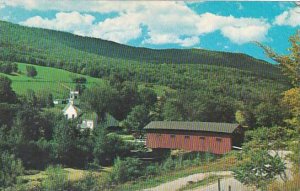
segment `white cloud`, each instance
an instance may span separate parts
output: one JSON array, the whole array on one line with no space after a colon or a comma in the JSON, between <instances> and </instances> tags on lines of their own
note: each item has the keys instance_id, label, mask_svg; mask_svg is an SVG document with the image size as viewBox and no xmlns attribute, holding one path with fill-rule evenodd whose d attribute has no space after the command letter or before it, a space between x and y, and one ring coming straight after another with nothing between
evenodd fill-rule
<instances>
[{"instance_id":1,"label":"white cloud","mask_svg":"<svg viewBox=\"0 0 300 191\"><path fill-rule=\"evenodd\" d=\"M183 38L177 37L179 36L172 34L174 35L166 34L158 34L154 35L152 34L149 39L145 40L144 43L153 44L167 44L169 43L178 44L181 46L185 47L189 47L194 45L199 44L200 40L199 37L195 36Z\"/></svg>"},{"instance_id":2,"label":"white cloud","mask_svg":"<svg viewBox=\"0 0 300 191\"><path fill-rule=\"evenodd\" d=\"M99 23L92 29L91 34L92 36L97 37L121 43L125 43L129 41L130 40L135 39L142 35L142 30L140 26L139 18L139 15L131 14L129 15L127 14L120 17L118 17L111 19L107 19L104 21Z\"/></svg>"},{"instance_id":3,"label":"white cloud","mask_svg":"<svg viewBox=\"0 0 300 191\"><path fill-rule=\"evenodd\" d=\"M264 19L258 18L236 18L232 16L222 16L210 13L197 14L187 6L185 2L162 1L158 2L131 2L125 1L119 2L87 1L83 3L77 0L71 2L66 0L53 3L47 0L25 0L16 0L6 1L6 5L13 6L20 6L29 9L34 9L47 10L51 9L63 11L74 11L72 12L59 12L54 19L42 18L38 15L20 23L29 26L33 26L72 32L79 35L95 37L114 41L122 43L126 43L131 40L141 37L142 33L142 26L146 27L147 36L142 43L151 44L166 44L171 43L186 47L195 46L199 44L201 36L211 32L220 31L223 36L238 44L242 44L252 41L260 41L265 39L270 26ZM108 18L101 22L96 23L92 12L106 13L111 12L117 12L119 15L113 18ZM80 14L80 11L91 12L88 14Z\"/></svg>"},{"instance_id":4,"label":"white cloud","mask_svg":"<svg viewBox=\"0 0 300 191\"><path fill-rule=\"evenodd\" d=\"M84 1L80 0L52 0L54 1L48 0L0 0L3 1L4 5L15 7L20 7L24 8L28 10L43 10L41 11L48 10L64 11L93 12L99 12L103 13L116 12L123 12L125 11L136 10L140 4L135 2L113 1L100 1L88 0Z\"/></svg>"},{"instance_id":5,"label":"white cloud","mask_svg":"<svg viewBox=\"0 0 300 191\"><path fill-rule=\"evenodd\" d=\"M75 34L84 36L88 36L90 29L91 31L91 26L93 26L93 22L95 19L95 17L91 15L87 14L81 14L77 12L73 11L75 12L65 13L61 12L56 14L54 19L43 18L39 16L35 16L28 19L22 22L20 22L20 24L32 27L37 27L49 29L59 30L71 32Z\"/></svg>"},{"instance_id":6,"label":"white cloud","mask_svg":"<svg viewBox=\"0 0 300 191\"><path fill-rule=\"evenodd\" d=\"M266 36L269 26L268 25L264 26L261 26L252 25L244 27L239 27L231 26L225 27L221 29L221 33L226 37L230 39L233 42L237 44L242 44L253 41L261 41L265 40L265 36Z\"/></svg>"},{"instance_id":7,"label":"white cloud","mask_svg":"<svg viewBox=\"0 0 300 191\"><path fill-rule=\"evenodd\" d=\"M294 7L296 8L292 8L287 11L285 11L281 14L275 17L275 19L274 24L279 25L286 25L294 27L299 26L300 26L300 7Z\"/></svg>"}]
</instances>

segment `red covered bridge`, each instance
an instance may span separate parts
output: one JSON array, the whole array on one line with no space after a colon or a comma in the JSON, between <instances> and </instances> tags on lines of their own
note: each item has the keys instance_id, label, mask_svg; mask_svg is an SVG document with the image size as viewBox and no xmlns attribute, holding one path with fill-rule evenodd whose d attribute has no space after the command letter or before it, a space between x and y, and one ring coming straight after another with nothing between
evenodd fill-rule
<instances>
[{"instance_id":1,"label":"red covered bridge","mask_svg":"<svg viewBox=\"0 0 300 191\"><path fill-rule=\"evenodd\" d=\"M145 128L147 136L146 140L146 144L148 148L157 149L181 149L185 150L192 151L208 152L216 154L224 154L232 150L232 146L241 146L243 139L243 131L242 127L238 124L225 123L203 122L187 122L165 121L154 121L149 123Z\"/></svg>"}]
</instances>

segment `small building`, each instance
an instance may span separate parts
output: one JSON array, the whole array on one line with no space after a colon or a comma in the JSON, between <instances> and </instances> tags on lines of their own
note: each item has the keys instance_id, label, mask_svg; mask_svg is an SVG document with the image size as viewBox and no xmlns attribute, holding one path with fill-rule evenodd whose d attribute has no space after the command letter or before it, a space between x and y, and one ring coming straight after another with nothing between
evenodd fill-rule
<instances>
[{"instance_id":1,"label":"small building","mask_svg":"<svg viewBox=\"0 0 300 191\"><path fill-rule=\"evenodd\" d=\"M233 146L241 146L244 137L243 128L238 124L225 123L205 122L188 122L166 121L152 121L144 128L146 132L146 147L154 149L180 149L189 151L208 152L216 154L224 154L232 150Z\"/></svg>"},{"instance_id":2,"label":"small building","mask_svg":"<svg viewBox=\"0 0 300 191\"><path fill-rule=\"evenodd\" d=\"M80 128L83 129L89 129L93 130L96 126L97 125L98 117L96 113L94 112L87 112L85 113L84 113L80 116L81 120L81 124L79 124Z\"/></svg>"},{"instance_id":3,"label":"small building","mask_svg":"<svg viewBox=\"0 0 300 191\"><path fill-rule=\"evenodd\" d=\"M65 115L67 119L74 119L78 117L81 113L81 110L77 107L71 102L69 102L62 111L63 111L64 117Z\"/></svg>"}]
</instances>

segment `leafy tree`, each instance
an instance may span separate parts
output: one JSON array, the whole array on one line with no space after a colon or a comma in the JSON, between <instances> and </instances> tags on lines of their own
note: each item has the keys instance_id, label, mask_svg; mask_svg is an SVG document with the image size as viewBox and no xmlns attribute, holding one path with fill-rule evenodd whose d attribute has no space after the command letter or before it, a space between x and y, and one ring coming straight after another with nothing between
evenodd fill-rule
<instances>
[{"instance_id":1,"label":"leafy tree","mask_svg":"<svg viewBox=\"0 0 300 191\"><path fill-rule=\"evenodd\" d=\"M244 125L245 125L246 121L245 117L242 111L238 110L239 111L236 111L235 115L235 119L239 124Z\"/></svg>"},{"instance_id":2,"label":"leafy tree","mask_svg":"<svg viewBox=\"0 0 300 191\"><path fill-rule=\"evenodd\" d=\"M151 107L156 103L157 99L157 95L154 90L153 90L149 88L144 88L139 92L140 104L141 104L145 105L147 108Z\"/></svg>"},{"instance_id":3,"label":"leafy tree","mask_svg":"<svg viewBox=\"0 0 300 191\"><path fill-rule=\"evenodd\" d=\"M6 77L2 76L0 76L0 128L2 125L6 125L10 126L12 125L13 117L14 116L17 109L16 105L15 104L17 101L17 97L14 91L12 90L11 85L11 80Z\"/></svg>"},{"instance_id":4,"label":"leafy tree","mask_svg":"<svg viewBox=\"0 0 300 191\"><path fill-rule=\"evenodd\" d=\"M284 92L284 96L282 101L283 105L287 106L292 114L292 118L285 121L289 124L290 124L295 127L300 127L300 88L293 88ZM300 128L297 129L300 131Z\"/></svg>"},{"instance_id":5,"label":"leafy tree","mask_svg":"<svg viewBox=\"0 0 300 191\"><path fill-rule=\"evenodd\" d=\"M7 62L0 61L0 72L2 72L6 74L11 74L13 72L17 72L18 70L17 65L13 63L9 62L5 61Z\"/></svg>"},{"instance_id":6,"label":"leafy tree","mask_svg":"<svg viewBox=\"0 0 300 191\"><path fill-rule=\"evenodd\" d=\"M76 77L72 77L72 81L77 84L83 84L87 83L87 79L84 77L80 77L74 76Z\"/></svg>"},{"instance_id":7,"label":"leafy tree","mask_svg":"<svg viewBox=\"0 0 300 191\"><path fill-rule=\"evenodd\" d=\"M126 117L133 107L137 104L139 99L138 88L137 84L128 82L124 82L118 87L116 87L118 91L117 102L116 107L113 112L113 116L117 118L118 120L122 120Z\"/></svg>"},{"instance_id":8,"label":"leafy tree","mask_svg":"<svg viewBox=\"0 0 300 191\"><path fill-rule=\"evenodd\" d=\"M5 188L11 186L12 186L16 183L17 179L17 177L23 174L24 170L22 163L19 159L16 159L14 155L9 154L6 152L0 154L0 165L1 166L0 171L0 190L1 188Z\"/></svg>"},{"instance_id":9,"label":"leafy tree","mask_svg":"<svg viewBox=\"0 0 300 191\"><path fill-rule=\"evenodd\" d=\"M39 107L43 108L47 107L48 108L54 107L53 98L53 97L52 93L51 93L47 91L41 91L37 93L36 98L37 103L39 106Z\"/></svg>"},{"instance_id":10,"label":"leafy tree","mask_svg":"<svg viewBox=\"0 0 300 191\"><path fill-rule=\"evenodd\" d=\"M125 126L126 126L128 130L141 131L150 121L149 116L149 112L145 105L138 105L134 107L127 117L125 121Z\"/></svg>"},{"instance_id":11,"label":"leafy tree","mask_svg":"<svg viewBox=\"0 0 300 191\"><path fill-rule=\"evenodd\" d=\"M75 90L79 92L79 93L81 96L86 88L85 84L83 84L77 83L75 87Z\"/></svg>"},{"instance_id":12,"label":"leafy tree","mask_svg":"<svg viewBox=\"0 0 300 191\"><path fill-rule=\"evenodd\" d=\"M36 68L33 66L28 65L26 66L27 76L30 77L34 77L38 74Z\"/></svg>"},{"instance_id":13,"label":"leafy tree","mask_svg":"<svg viewBox=\"0 0 300 191\"><path fill-rule=\"evenodd\" d=\"M292 52L288 55L279 55L276 53L269 47L259 44L264 50L265 52L270 58L279 63L285 75L289 77L292 83L295 87L299 87L300 85L300 54L299 56L300 48L300 30L298 30L296 34L292 36L291 36L289 40L291 44L291 48L288 49Z\"/></svg>"},{"instance_id":14,"label":"leafy tree","mask_svg":"<svg viewBox=\"0 0 300 191\"><path fill-rule=\"evenodd\" d=\"M162 114L164 118L164 120L169 121L179 121L183 120L183 117L180 111L179 112L180 105L177 101L169 100L167 100L163 107Z\"/></svg>"},{"instance_id":15,"label":"leafy tree","mask_svg":"<svg viewBox=\"0 0 300 191\"><path fill-rule=\"evenodd\" d=\"M279 63L282 70L285 75L290 79L291 83L294 87L294 88L289 90L285 92L284 93L283 103L284 103L289 106L293 115L292 119L287 120L292 126L296 127L300 132L300 119L299 112L297 111L299 107L298 100L300 100L299 96L300 80L300 53L299 55L300 49L300 30L298 30L295 35L291 36L289 40L291 44L290 50L290 54L288 55L280 55L276 53L269 47L259 44L264 50L265 52L270 58ZM288 101L290 99L293 101Z\"/></svg>"},{"instance_id":16,"label":"leafy tree","mask_svg":"<svg viewBox=\"0 0 300 191\"><path fill-rule=\"evenodd\" d=\"M103 86L99 86L88 89L86 89L80 99L81 102L84 107L88 110L96 112L100 117L100 118L104 118L106 112L109 112L114 111L115 107L116 108L115 104L116 104L117 91L110 86L109 85L105 85Z\"/></svg>"},{"instance_id":17,"label":"leafy tree","mask_svg":"<svg viewBox=\"0 0 300 191\"><path fill-rule=\"evenodd\" d=\"M263 102L257 106L254 111L255 119L256 117L256 122L257 126L271 127L277 125L283 125L284 113L283 109L280 105L276 104L273 104L269 102Z\"/></svg>"},{"instance_id":18,"label":"leafy tree","mask_svg":"<svg viewBox=\"0 0 300 191\"><path fill-rule=\"evenodd\" d=\"M117 156L123 157L127 155L130 151L131 147L127 144L118 136L114 134L110 135L106 133L106 131L102 128L98 128L95 133L95 143L93 153L96 160L98 162L103 165L111 164Z\"/></svg>"},{"instance_id":19,"label":"leafy tree","mask_svg":"<svg viewBox=\"0 0 300 191\"><path fill-rule=\"evenodd\" d=\"M242 164L238 165L236 169L234 169L234 177L245 185L254 186L258 189L260 188L262 189L266 189L266 187L271 181L275 180L276 176L280 175L281 176L283 175L286 168L284 163L278 155L272 156L269 154L267 150L259 150L251 153L248 157Z\"/></svg>"},{"instance_id":20,"label":"leafy tree","mask_svg":"<svg viewBox=\"0 0 300 191\"><path fill-rule=\"evenodd\" d=\"M79 130L76 125L76 123L72 123L64 119L59 122L58 122L54 128L53 138L52 142L53 146L53 154L58 162L61 164L65 164L68 165L75 166L79 163L83 162L84 163L86 161L79 161L78 156L79 150L77 147L77 142L79 135Z\"/></svg>"},{"instance_id":21,"label":"leafy tree","mask_svg":"<svg viewBox=\"0 0 300 191\"><path fill-rule=\"evenodd\" d=\"M295 130L286 128L286 127L275 126L273 127L268 127L270 128L262 127L258 128L254 130L250 130L245 132L245 141L243 147L245 151L251 151L265 149L271 149L275 150L280 149L286 149L287 145L286 142L290 140L297 139L297 134Z\"/></svg>"},{"instance_id":22,"label":"leafy tree","mask_svg":"<svg viewBox=\"0 0 300 191\"><path fill-rule=\"evenodd\" d=\"M216 99L209 100L205 105L203 115L205 121L220 122L229 122L229 123L234 121L235 113L235 108L233 100L226 98L214 98Z\"/></svg>"},{"instance_id":23,"label":"leafy tree","mask_svg":"<svg viewBox=\"0 0 300 191\"><path fill-rule=\"evenodd\" d=\"M119 159L121 158L117 158L114 163L113 169L111 175L110 173L110 178L112 183L123 183L130 180L134 180L142 175L143 175L144 168L145 168L143 164L139 159L131 158L127 158L124 160Z\"/></svg>"},{"instance_id":24,"label":"leafy tree","mask_svg":"<svg viewBox=\"0 0 300 191\"><path fill-rule=\"evenodd\" d=\"M11 80L8 78L0 75L0 103L6 102L7 103L15 103L16 101L16 95L14 91L12 90L11 85Z\"/></svg>"}]
</instances>

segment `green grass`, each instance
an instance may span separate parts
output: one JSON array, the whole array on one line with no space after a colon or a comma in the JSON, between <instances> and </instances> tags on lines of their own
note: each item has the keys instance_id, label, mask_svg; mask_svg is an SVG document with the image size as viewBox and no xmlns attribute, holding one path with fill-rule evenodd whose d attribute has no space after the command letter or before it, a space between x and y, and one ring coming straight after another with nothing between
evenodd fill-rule
<instances>
[{"instance_id":1,"label":"green grass","mask_svg":"<svg viewBox=\"0 0 300 191\"><path fill-rule=\"evenodd\" d=\"M78 74L70 72L65 70L53 68L34 65L38 73L36 77L32 78L26 76L26 65L30 65L32 64L18 63L19 73L15 73L11 75L0 73L0 75L6 76L12 80L12 88L18 95L22 95L26 94L27 90L31 89L37 93L42 92L52 93L55 98L64 98L68 97L69 91L67 87L74 89L76 85L72 80L72 76L85 77L87 80L86 86L89 88L94 86L103 85L108 81L106 80ZM153 89L158 95L163 95L167 91L175 91L167 87L155 85L151 85L149 88ZM145 87L148 85L143 84L138 84L140 89Z\"/></svg>"},{"instance_id":2,"label":"green grass","mask_svg":"<svg viewBox=\"0 0 300 191\"><path fill-rule=\"evenodd\" d=\"M18 178L24 182L22 186L28 189L29 190L33 190L41 185L42 181L47 177L46 171L40 171L29 175L25 175ZM70 168L63 168L64 172L67 173L68 181L70 181L72 183L77 182L83 179L88 172L87 170L76 169ZM102 171L94 171L93 174L100 178L104 175L110 172L112 168L110 167L106 167L102 169L100 170Z\"/></svg>"},{"instance_id":3,"label":"green grass","mask_svg":"<svg viewBox=\"0 0 300 191\"><path fill-rule=\"evenodd\" d=\"M232 170L238 163L237 159L232 155L228 155L214 162L209 162L205 163L195 166L191 166L187 168L179 169L169 172L164 173L160 175L143 180L143 179L125 183L125 184L118 185L114 190L117 191L126 191L141 190L147 188L155 187L161 184L175 180L179 178L185 177L193 174L200 173L215 171L221 171Z\"/></svg>"},{"instance_id":4,"label":"green grass","mask_svg":"<svg viewBox=\"0 0 300 191\"><path fill-rule=\"evenodd\" d=\"M69 72L64 70L46 67L40 66L34 66L39 74L33 78L26 76L26 66L31 64L17 63L18 65L19 73L15 73L11 75L1 74L6 76L12 80L12 88L17 94L21 95L26 93L28 89L33 89L36 93L41 92L51 92L55 98L63 98L68 95L69 91L67 87L74 89L76 85L72 80L71 76L85 77L87 80L86 86L91 87L95 85L102 85L106 82L104 80L87 76L82 75Z\"/></svg>"},{"instance_id":5,"label":"green grass","mask_svg":"<svg viewBox=\"0 0 300 191\"><path fill-rule=\"evenodd\" d=\"M192 182L184 186L178 190L176 191L183 191L190 190L203 186L216 182L219 178L222 178L222 176L212 175L207 177L202 180L196 182Z\"/></svg>"}]
</instances>

